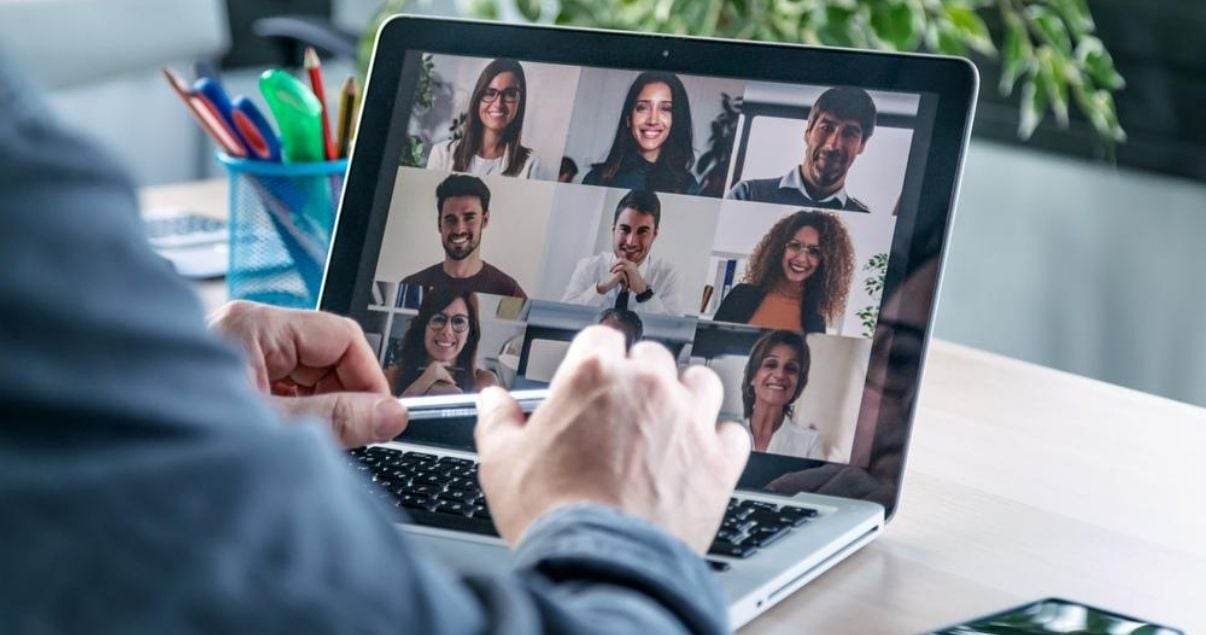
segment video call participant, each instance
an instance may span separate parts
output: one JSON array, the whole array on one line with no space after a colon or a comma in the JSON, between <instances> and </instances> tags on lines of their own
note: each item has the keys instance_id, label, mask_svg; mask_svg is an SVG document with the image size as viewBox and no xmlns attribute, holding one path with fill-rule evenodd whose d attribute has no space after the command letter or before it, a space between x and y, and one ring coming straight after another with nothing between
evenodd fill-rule
<instances>
[{"instance_id":1,"label":"video call participant","mask_svg":"<svg viewBox=\"0 0 1206 635\"><path fill-rule=\"evenodd\" d=\"M567 156L562 156L558 178L558 182L565 183L572 183L579 171L577 163L571 158Z\"/></svg>"},{"instance_id":2,"label":"video call participant","mask_svg":"<svg viewBox=\"0 0 1206 635\"><path fill-rule=\"evenodd\" d=\"M787 421L794 416L793 406L807 384L810 367L810 351L803 337L796 332L777 330L766 333L754 345L746 365L742 382L742 394L744 418L743 424L751 436L752 450L805 458L822 458L818 431Z\"/></svg>"},{"instance_id":3,"label":"video call participant","mask_svg":"<svg viewBox=\"0 0 1206 635\"><path fill-rule=\"evenodd\" d=\"M619 201L613 216L613 250L582 259L577 264L561 301L568 303L631 309L641 312L677 315L682 315L678 273L664 260L650 256L651 249L658 236L661 212L660 200L654 193L646 191L631 191Z\"/></svg>"},{"instance_id":4,"label":"video call participant","mask_svg":"<svg viewBox=\"0 0 1206 635\"><path fill-rule=\"evenodd\" d=\"M635 312L625 309L608 308L601 313L598 324L610 327L624 334L626 348L630 349L633 345L641 340L643 336L643 322Z\"/></svg>"},{"instance_id":5,"label":"video call participant","mask_svg":"<svg viewBox=\"0 0 1206 635\"><path fill-rule=\"evenodd\" d=\"M481 332L476 295L470 292L433 288L425 293L417 315L410 323L403 337L399 358L385 371L394 395L402 396L417 396L479 392L486 387L498 385L497 378L490 371L476 367L476 354Z\"/></svg>"},{"instance_id":6,"label":"video call participant","mask_svg":"<svg viewBox=\"0 0 1206 635\"><path fill-rule=\"evenodd\" d=\"M527 298L526 294L514 279L483 260L480 253L482 235L489 223L489 206L491 194L486 184L476 177L465 175L451 175L437 186L437 225L445 255L443 261L405 277L401 282L405 284L449 289L464 292L473 292Z\"/></svg>"},{"instance_id":7,"label":"video call participant","mask_svg":"<svg viewBox=\"0 0 1206 635\"><path fill-rule=\"evenodd\" d=\"M693 148L693 132L689 100L681 80L674 73L656 72L643 72L635 79L627 94L609 153L603 162L594 164L582 180L582 184L651 191L692 194L699 193L699 184L691 172L695 160Z\"/></svg>"},{"instance_id":8,"label":"video call participant","mask_svg":"<svg viewBox=\"0 0 1206 635\"><path fill-rule=\"evenodd\" d=\"M780 219L760 241L751 254L744 282L734 287L723 299L713 319L809 333L824 332L828 326L836 325L842 317L855 266L853 245L845 226L835 215L826 212L801 210Z\"/></svg>"},{"instance_id":9,"label":"video call participant","mask_svg":"<svg viewBox=\"0 0 1206 635\"><path fill-rule=\"evenodd\" d=\"M483 176L497 174L527 178L539 177L540 163L532 150L521 143L526 101L526 82L522 66L517 61L509 59L496 59L489 63L481 73L473 90L465 116L464 137L437 144L433 147L426 165L428 169L471 173Z\"/></svg>"},{"instance_id":10,"label":"video call participant","mask_svg":"<svg viewBox=\"0 0 1206 635\"><path fill-rule=\"evenodd\" d=\"M810 112L804 138L806 147L803 162L780 178L742 180L727 193L726 198L732 199L863 212L871 212L864 203L848 195L845 189L846 176L856 157L863 152L874 130L877 113L876 106L866 91L852 87L836 87L826 91L814 103Z\"/></svg>"}]
</instances>

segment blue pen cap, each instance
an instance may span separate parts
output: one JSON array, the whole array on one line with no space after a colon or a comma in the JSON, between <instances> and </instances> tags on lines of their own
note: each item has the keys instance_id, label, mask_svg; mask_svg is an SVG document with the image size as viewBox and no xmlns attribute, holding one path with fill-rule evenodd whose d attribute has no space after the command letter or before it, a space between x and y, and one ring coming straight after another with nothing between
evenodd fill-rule
<instances>
[{"instance_id":1,"label":"blue pen cap","mask_svg":"<svg viewBox=\"0 0 1206 635\"><path fill-rule=\"evenodd\" d=\"M347 159L309 163L279 163L236 158L218 152L217 158L229 175L230 263L227 279L229 299L244 299L293 308L316 308L347 166Z\"/></svg>"}]
</instances>

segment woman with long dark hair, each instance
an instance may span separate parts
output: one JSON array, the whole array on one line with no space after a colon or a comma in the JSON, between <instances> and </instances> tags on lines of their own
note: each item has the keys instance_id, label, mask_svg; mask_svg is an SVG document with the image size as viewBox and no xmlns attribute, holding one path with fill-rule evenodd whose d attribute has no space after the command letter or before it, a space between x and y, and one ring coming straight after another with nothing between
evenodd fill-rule
<instances>
[{"instance_id":1,"label":"woman with long dark hair","mask_svg":"<svg viewBox=\"0 0 1206 635\"><path fill-rule=\"evenodd\" d=\"M692 194L699 193L699 184L691 171L694 164L693 133L690 106L685 88L676 74L652 71L640 73L629 88L609 152L604 161L594 164L581 183L634 190Z\"/></svg>"},{"instance_id":2,"label":"woman with long dark hair","mask_svg":"<svg viewBox=\"0 0 1206 635\"><path fill-rule=\"evenodd\" d=\"M540 165L532 150L521 143L527 96L526 78L519 62L506 58L493 60L482 71L472 92L465 118L463 137L434 145L428 159L426 168L484 175L497 174L529 178L539 175Z\"/></svg>"},{"instance_id":3,"label":"woman with long dark hair","mask_svg":"<svg viewBox=\"0 0 1206 635\"><path fill-rule=\"evenodd\" d=\"M753 346L743 374L742 393L744 419L743 424L751 436L752 450L806 458L821 458L822 448L818 432L790 421L794 416L793 407L807 384L811 362L810 351L802 335L792 331L777 330L766 333Z\"/></svg>"},{"instance_id":4,"label":"woman with long dark hair","mask_svg":"<svg viewBox=\"0 0 1206 635\"><path fill-rule=\"evenodd\" d=\"M481 334L476 294L466 291L431 288L425 292L416 317L412 319L403 337L401 350L397 360L386 371L393 393L400 396L414 396L478 392L488 386L497 385L497 379L490 371L476 367L476 353Z\"/></svg>"},{"instance_id":5,"label":"woman with long dark hair","mask_svg":"<svg viewBox=\"0 0 1206 635\"><path fill-rule=\"evenodd\" d=\"M826 212L801 210L780 219L761 240L751 254L744 282L734 287L724 298L713 319L781 329L796 330L806 333L825 332L827 327L835 325L842 319L855 265L853 245L845 226L835 215Z\"/></svg>"}]
</instances>

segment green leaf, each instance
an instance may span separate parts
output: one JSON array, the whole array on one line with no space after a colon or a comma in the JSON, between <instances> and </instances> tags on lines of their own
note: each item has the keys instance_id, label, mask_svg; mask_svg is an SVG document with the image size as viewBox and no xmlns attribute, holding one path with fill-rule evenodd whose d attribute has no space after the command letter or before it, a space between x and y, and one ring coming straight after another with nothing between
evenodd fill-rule
<instances>
[{"instance_id":1,"label":"green leaf","mask_svg":"<svg viewBox=\"0 0 1206 635\"><path fill-rule=\"evenodd\" d=\"M1115 91L1123 89L1126 84L1125 79L1117 72L1112 57L1098 38L1090 36L1081 40L1076 49L1076 57L1090 78L1099 85L1110 90Z\"/></svg>"},{"instance_id":2,"label":"green leaf","mask_svg":"<svg viewBox=\"0 0 1206 635\"><path fill-rule=\"evenodd\" d=\"M1048 44L1066 56L1071 56L1073 52L1072 41L1064 22L1058 15L1045 6L1039 5L1034 5L1028 8L1028 15L1038 28L1046 37Z\"/></svg>"},{"instance_id":3,"label":"green leaf","mask_svg":"<svg viewBox=\"0 0 1206 635\"><path fill-rule=\"evenodd\" d=\"M855 14L854 10L833 4L825 7L823 14L823 25L816 31L821 42L828 45L850 47L854 46L854 41L852 25L852 20Z\"/></svg>"},{"instance_id":4,"label":"green leaf","mask_svg":"<svg viewBox=\"0 0 1206 635\"><path fill-rule=\"evenodd\" d=\"M963 42L977 52L987 55L995 55L997 51L993 43L987 27L982 18L972 9L966 6L946 3L943 7L943 12L951 25L956 29Z\"/></svg>"},{"instance_id":5,"label":"green leaf","mask_svg":"<svg viewBox=\"0 0 1206 635\"><path fill-rule=\"evenodd\" d=\"M1096 29L1085 0L1051 0L1052 4L1061 17L1074 38L1078 40Z\"/></svg>"},{"instance_id":6,"label":"green leaf","mask_svg":"<svg viewBox=\"0 0 1206 635\"><path fill-rule=\"evenodd\" d=\"M923 10L917 2L880 2L871 6L870 23L879 39L889 44L896 50L908 51L916 48L919 42L924 24Z\"/></svg>"},{"instance_id":7,"label":"green leaf","mask_svg":"<svg viewBox=\"0 0 1206 635\"><path fill-rule=\"evenodd\" d=\"M1060 125L1066 127L1068 123L1068 83L1066 75L1064 74L1062 61L1057 51L1047 46L1041 46L1038 51L1038 67L1039 79L1043 87L1051 107Z\"/></svg>"},{"instance_id":8,"label":"green leaf","mask_svg":"<svg viewBox=\"0 0 1206 635\"><path fill-rule=\"evenodd\" d=\"M1022 110L1019 124L1018 135L1024 140L1028 140L1044 117L1047 110L1047 98L1043 86L1037 79L1034 73L1030 73L1023 79L1021 95L1021 106Z\"/></svg>"},{"instance_id":9,"label":"green leaf","mask_svg":"<svg viewBox=\"0 0 1206 635\"><path fill-rule=\"evenodd\" d=\"M1007 13L1003 46L1002 72L999 89L1002 94L1007 96L1011 94L1017 79L1032 62L1033 54L1033 49L1025 23L1019 16L1013 13Z\"/></svg>"}]
</instances>

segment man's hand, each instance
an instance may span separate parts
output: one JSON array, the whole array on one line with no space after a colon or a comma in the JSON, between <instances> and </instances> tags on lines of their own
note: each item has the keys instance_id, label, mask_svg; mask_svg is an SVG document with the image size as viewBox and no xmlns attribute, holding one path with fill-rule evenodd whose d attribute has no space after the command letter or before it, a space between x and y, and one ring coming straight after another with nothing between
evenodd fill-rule
<instances>
[{"instance_id":1,"label":"man's hand","mask_svg":"<svg viewBox=\"0 0 1206 635\"><path fill-rule=\"evenodd\" d=\"M610 277L596 284L596 292L600 295L604 295L621 284L624 280L623 274L613 273Z\"/></svg>"},{"instance_id":2,"label":"man's hand","mask_svg":"<svg viewBox=\"0 0 1206 635\"><path fill-rule=\"evenodd\" d=\"M612 273L623 277L624 283L629 291L635 294L640 294L645 292L649 288L647 283L639 272L639 268L637 264L624 259L619 259L611 268Z\"/></svg>"},{"instance_id":3,"label":"man's hand","mask_svg":"<svg viewBox=\"0 0 1206 635\"><path fill-rule=\"evenodd\" d=\"M273 396L274 404L288 416L317 415L329 421L335 434L345 447L357 447L372 442L392 439L406 429L407 415L405 408L389 394L389 386L358 324L349 319L322 312L283 309L236 300L220 308L209 317L210 328L241 345L248 357L252 381L258 389Z\"/></svg>"},{"instance_id":4,"label":"man's hand","mask_svg":"<svg viewBox=\"0 0 1206 635\"><path fill-rule=\"evenodd\" d=\"M534 519L556 507L577 502L599 502L658 524L702 554L710 545L750 450L748 435L737 423L715 423L722 399L721 382L711 370L693 366L679 378L675 361L664 347L650 342L637 343L627 355L622 335L613 329L593 325L576 337L552 382L550 396L526 422L519 406L503 389L490 388L480 394L476 441L481 461L480 478L496 525L504 539L514 546Z\"/></svg>"}]
</instances>

